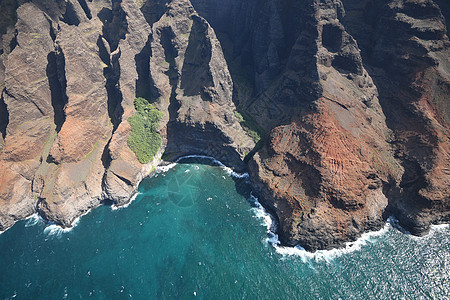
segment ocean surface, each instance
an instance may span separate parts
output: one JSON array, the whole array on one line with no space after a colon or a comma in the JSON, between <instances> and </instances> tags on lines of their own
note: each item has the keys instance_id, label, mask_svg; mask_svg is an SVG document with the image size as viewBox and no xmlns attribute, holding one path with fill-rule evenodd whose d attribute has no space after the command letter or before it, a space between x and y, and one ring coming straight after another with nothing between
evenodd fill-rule
<instances>
[{"instance_id":1,"label":"ocean surface","mask_svg":"<svg viewBox=\"0 0 450 300\"><path fill-rule=\"evenodd\" d=\"M251 188L245 176L237 176L224 167L198 163L198 159L189 159L171 168L160 169L158 174L141 182L138 197L125 209L105 205L82 217L73 229L67 230L45 223L36 216L18 223L0 235L0 299L77 299L82 298L105 299L367 299L450 299L450 230L448 226L435 226L427 237L418 238L401 232L392 219L381 231L364 235L361 239L342 250L322 251L312 254L296 248L284 248L277 245L277 237L270 232L271 219L251 194Z\"/></svg>"}]
</instances>

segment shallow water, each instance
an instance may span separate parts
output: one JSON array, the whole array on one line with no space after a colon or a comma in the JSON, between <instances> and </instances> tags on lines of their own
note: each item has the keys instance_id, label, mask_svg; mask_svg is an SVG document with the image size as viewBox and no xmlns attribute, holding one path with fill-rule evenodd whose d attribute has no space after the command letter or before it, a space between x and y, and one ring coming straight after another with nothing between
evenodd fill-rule
<instances>
[{"instance_id":1,"label":"shallow water","mask_svg":"<svg viewBox=\"0 0 450 300\"><path fill-rule=\"evenodd\" d=\"M380 232L370 235L342 251L323 251L312 255L298 249L275 247L267 242L277 240L266 231L271 221L251 196L251 191L245 177L240 178L232 177L229 170L216 166L192 163L178 165L143 181L139 188L140 193L127 208L113 210L111 206L103 206L84 216L72 230L64 232L56 226L46 224L36 217L20 222L0 236L0 299L11 298L73 299L77 298L114 299L132 298L145 299L199 298L206 299L393 299L403 298L447 299L450 294L450 230L448 226L434 227L431 234L423 238L416 238L402 233L389 224Z\"/></svg>"}]
</instances>

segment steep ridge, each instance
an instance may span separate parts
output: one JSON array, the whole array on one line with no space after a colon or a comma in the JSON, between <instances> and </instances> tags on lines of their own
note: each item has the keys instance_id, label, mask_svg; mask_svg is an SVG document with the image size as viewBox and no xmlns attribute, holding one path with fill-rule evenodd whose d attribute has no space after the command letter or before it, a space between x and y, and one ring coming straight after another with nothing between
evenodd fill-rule
<instances>
[{"instance_id":1,"label":"steep ridge","mask_svg":"<svg viewBox=\"0 0 450 300\"><path fill-rule=\"evenodd\" d=\"M449 186L448 129L448 48L444 19L437 5L430 1L310 1L300 3L285 1L263 1L254 6L252 1L231 1L222 5L227 9L217 10L219 4L210 1L192 0L196 9L203 13L216 30L226 51L230 52L229 63L241 59L251 66L250 80L255 82L252 96L238 98L239 108L250 115L259 116L260 125L270 132L265 147L257 153L250 167L254 185L258 187L263 200L277 215L280 221L280 235L283 242L293 245L298 243L310 250L339 245L344 240L353 240L363 231L379 228L388 214L399 216L402 225L415 234L426 233L431 222L448 221ZM395 103L428 97L435 103L409 108ZM250 17L245 22L234 20L235 16L252 16L260 14L266 16L256 21ZM248 33L253 37L244 44L239 44L239 37ZM272 86L263 83L262 74L271 74ZM397 127L408 129L409 142L405 141L406 135ZM235 33L234 24L240 24L241 35ZM253 53L248 60L242 59L242 53ZM416 116L423 113L436 120ZM239 80L234 80L239 92L241 84ZM303 154L302 164L298 163L299 154ZM381 66L389 66L388 70L380 70ZM431 148L428 152L419 144Z\"/></svg>"},{"instance_id":2,"label":"steep ridge","mask_svg":"<svg viewBox=\"0 0 450 300\"><path fill-rule=\"evenodd\" d=\"M130 134L131 128L127 120L135 113L133 102L136 96L136 87L139 76L136 66L137 62L135 58L147 44L151 34L151 29L136 4L130 0L113 2L112 12L112 21L104 21L104 33L112 38L103 39L103 44L106 40L105 47L108 59L107 63L113 79L110 85L109 99L117 99L110 102L110 107L115 123L115 129L112 137L104 153L103 161L107 169L103 183L105 197L119 204L123 204L129 201L130 197L134 192L138 183L144 176L148 175L149 169L142 166L127 145L127 140ZM117 33L107 31L107 26ZM107 22L112 22L112 25Z\"/></svg>"},{"instance_id":3,"label":"steep ridge","mask_svg":"<svg viewBox=\"0 0 450 300\"><path fill-rule=\"evenodd\" d=\"M390 208L399 218L403 226L415 234L422 234L427 232L430 223L449 220L449 212L450 160L449 128L450 104L449 98L450 86L449 65L450 52L444 16L438 6L431 1L385 1L378 11L378 15L361 19L362 15L368 15L368 5L375 5L369 1L366 5L349 0L348 7L359 14L360 18L355 18L354 22L369 24L366 33L354 23L348 25L357 37L363 36L361 45L363 49L380 94L380 102L387 119L387 125L394 131L393 147L405 170L398 189L392 189L387 193L391 199Z\"/></svg>"},{"instance_id":4,"label":"steep ridge","mask_svg":"<svg viewBox=\"0 0 450 300\"><path fill-rule=\"evenodd\" d=\"M2 202L0 216L1 228L6 228L10 226L17 220L33 213L36 209L37 198L32 193L34 175L39 167L41 159L41 153L46 150L46 142L54 128L53 120L54 114L50 99L51 95L46 74L47 56L54 48L52 39L50 35L50 23L41 10L31 3L25 3L17 9L16 37L17 45L12 49L3 52L3 63L5 68L2 98L8 113L8 122L6 127L4 144L0 157L0 170L1 174L0 191ZM4 45L11 44L5 40Z\"/></svg>"},{"instance_id":5,"label":"steep ridge","mask_svg":"<svg viewBox=\"0 0 450 300\"><path fill-rule=\"evenodd\" d=\"M307 33L301 34L294 45L277 90L266 92L274 103L299 107L286 123L271 130L265 145L254 157L250 164L252 179L265 202L277 215L280 222L280 237L283 242L292 245L300 244L308 250L327 248L341 245L343 241L355 239L362 232L380 228L384 222L383 214L388 202L383 192L383 185L400 177L401 167L395 160L389 145L390 134L378 101L376 88L364 67L356 42L346 31L340 20L344 14L341 1L316 2L310 2L309 15L303 18L308 21L300 25ZM311 75L305 78L305 67ZM305 46L305 39L314 44Z\"/></svg>"},{"instance_id":6,"label":"steep ridge","mask_svg":"<svg viewBox=\"0 0 450 300\"><path fill-rule=\"evenodd\" d=\"M0 123L2 131L0 230L8 228L16 221L38 211L43 217L64 227L71 226L74 219L105 200L113 201L119 205L128 203L139 182L159 162L164 151L173 158L186 154L203 154L215 156L234 166L243 168L242 157L255 146L236 119L232 101L232 83L219 43L207 22L196 14L189 1L175 1L168 7L163 7L159 22L155 27L155 38L152 29L134 0L106 2L67 1L61 5L48 1L35 1L22 4L17 11L16 35L11 28L1 37L13 42L4 43L2 54L2 76L4 84L1 106L2 119ZM159 129L165 141L154 161L146 165L140 163L127 144L131 129L128 119L135 114L134 100L138 96L144 96L167 114ZM168 43L178 43L180 56L170 58L170 54L157 57L151 53L161 48L168 47ZM176 83L171 79L167 86L157 84L167 77L166 60L177 61ZM170 30L177 32L177 41L171 41L160 32ZM204 76L206 81L199 82L191 79ZM168 111L169 106L178 106L182 109ZM183 133L177 133L176 125L182 127ZM176 140L182 137L188 139L185 143ZM189 56L183 68L186 50ZM196 142L203 135L204 144ZM195 54L201 48L203 57ZM167 89L171 95L164 95Z\"/></svg>"},{"instance_id":7,"label":"steep ridge","mask_svg":"<svg viewBox=\"0 0 450 300\"><path fill-rule=\"evenodd\" d=\"M241 171L248 170L256 192L264 205L274 213L279 221L279 237L287 245L299 244L309 250L337 247L366 231L380 228L389 214L396 214L402 225L415 234L424 234L432 223L449 221L450 202L449 129L449 44L446 29L448 7L440 1L310 0L304 1L282 0L230 0L218 1L194 0L100 1L68 0L63 2L50 0L14 1L2 1L1 8L7 15L0 23L1 44L0 61L0 179L0 230L37 211L45 218L67 228L80 215L108 200L122 206L129 201L141 179L149 174L162 158L173 161L182 155L199 154L212 156ZM136 112L133 100L142 96L164 114L158 128L163 143L152 161L142 165L127 144L132 130L129 120Z\"/></svg>"},{"instance_id":8,"label":"steep ridge","mask_svg":"<svg viewBox=\"0 0 450 300\"><path fill-rule=\"evenodd\" d=\"M233 84L220 44L208 23L201 17L196 14L189 1L173 1L168 7L166 14L157 22L153 25L154 33L151 46L153 54L150 60L150 71L154 79L158 97L155 101L161 110L169 110L167 129L167 147L164 152L173 159L182 155L191 154L200 154L213 156L227 164L242 169L242 159L245 153L250 152L254 146L253 141L244 132L235 115L236 110L232 101Z\"/></svg>"}]
</instances>

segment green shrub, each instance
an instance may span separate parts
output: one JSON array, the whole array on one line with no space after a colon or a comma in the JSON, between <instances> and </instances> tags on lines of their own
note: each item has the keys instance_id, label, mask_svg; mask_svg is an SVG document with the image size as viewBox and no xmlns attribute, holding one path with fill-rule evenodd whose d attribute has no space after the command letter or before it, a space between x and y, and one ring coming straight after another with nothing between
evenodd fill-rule
<instances>
[{"instance_id":1,"label":"green shrub","mask_svg":"<svg viewBox=\"0 0 450 300\"><path fill-rule=\"evenodd\" d=\"M146 164L151 161L161 146L162 139L157 130L159 126L159 122L163 115L163 113L158 110L144 98L135 98L134 105L137 113L128 119L128 121L132 127L131 134L128 140L128 144L130 148L135 154L140 163Z\"/></svg>"},{"instance_id":2,"label":"green shrub","mask_svg":"<svg viewBox=\"0 0 450 300\"><path fill-rule=\"evenodd\" d=\"M261 140L261 139L265 134L264 130L259 126L257 124L252 118L246 115L244 115L236 111L235 115L238 120L238 121L242 127L251 138L256 143Z\"/></svg>"}]
</instances>

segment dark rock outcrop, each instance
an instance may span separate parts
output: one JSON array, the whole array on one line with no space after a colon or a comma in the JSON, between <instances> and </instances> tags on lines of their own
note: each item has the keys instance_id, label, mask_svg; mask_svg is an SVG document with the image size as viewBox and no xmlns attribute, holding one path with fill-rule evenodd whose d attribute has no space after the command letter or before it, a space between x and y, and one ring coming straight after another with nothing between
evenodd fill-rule
<instances>
[{"instance_id":1,"label":"dark rock outcrop","mask_svg":"<svg viewBox=\"0 0 450 300\"><path fill-rule=\"evenodd\" d=\"M450 45L446 29L445 20L438 5L432 1L387 1L379 10L378 20L372 18L373 29L371 37L367 39L371 45L366 45L367 61L372 67L373 77L380 93L380 102L387 119L386 123L394 133L393 146L397 157L405 170L398 188L392 188L386 193L390 199L389 210L398 216L401 224L413 233L421 235L428 231L430 223L449 221L449 203L450 197L448 189L450 185L449 127L450 105L449 99L450 85L449 69ZM361 34L355 27L355 34Z\"/></svg>"},{"instance_id":2,"label":"dark rock outcrop","mask_svg":"<svg viewBox=\"0 0 450 300\"><path fill-rule=\"evenodd\" d=\"M309 250L340 246L343 240L353 240L362 232L379 228L384 223L383 213L389 201L383 193L383 185L400 178L402 170L400 165L395 161L389 142L390 136L378 99L378 94L371 78L363 66L360 52L355 41L338 19L343 15L341 2L312 2L312 9L304 19L309 20L300 26L309 33L300 34L292 50L278 89L267 95L287 115L285 124L275 127L271 130L265 145L254 157L250 164L252 180L259 191L264 202L276 213L280 223L280 236L283 242L292 245L299 243ZM286 106L298 108L289 115ZM305 60L310 75L305 79ZM313 45L305 46L305 39L312 40Z\"/></svg>"},{"instance_id":3,"label":"dark rock outcrop","mask_svg":"<svg viewBox=\"0 0 450 300\"><path fill-rule=\"evenodd\" d=\"M163 156L169 160L191 154L210 155L239 170L247 170L262 203L278 217L281 241L289 245L299 244L309 250L339 247L346 241L354 240L364 232L380 228L389 214L395 214L402 225L415 234L425 234L431 224L450 220L449 74L448 3L438 0L305 0L157 0L135 1L36 0L26 1L4 0L0 7L0 231L36 211L46 218L63 226L70 226L74 219L107 199L121 205L127 203L143 177L148 175ZM136 112L133 103L136 97L144 97L165 114L158 129L164 143L152 162L142 166L127 144L131 129L128 119ZM250 136L263 138L257 144Z\"/></svg>"},{"instance_id":4,"label":"dark rock outcrop","mask_svg":"<svg viewBox=\"0 0 450 300\"><path fill-rule=\"evenodd\" d=\"M220 44L208 23L201 17L196 14L189 1L174 1L169 5L166 14L157 22L153 26L154 34L151 46L153 54L150 60L151 71L158 93L157 105L163 110L167 109L169 113L167 127L167 145L165 153L173 158L188 154L199 154L213 156L221 160L226 164L242 168L242 159L245 153L250 152L254 146L253 141L246 135L235 116L236 110L232 101L233 83Z\"/></svg>"}]
</instances>

